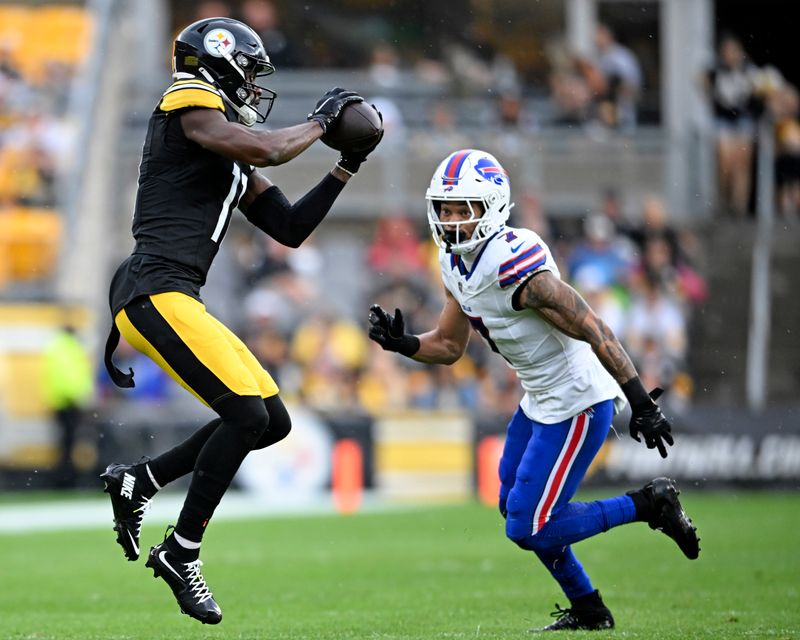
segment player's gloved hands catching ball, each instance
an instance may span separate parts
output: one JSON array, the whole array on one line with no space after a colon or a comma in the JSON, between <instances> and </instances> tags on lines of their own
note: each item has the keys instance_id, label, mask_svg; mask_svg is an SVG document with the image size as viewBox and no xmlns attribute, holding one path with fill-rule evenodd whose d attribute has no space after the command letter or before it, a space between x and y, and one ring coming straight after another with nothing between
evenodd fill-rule
<instances>
[{"instance_id":1,"label":"player's gloved hands catching ball","mask_svg":"<svg viewBox=\"0 0 800 640\"><path fill-rule=\"evenodd\" d=\"M380 131L374 142L364 149L357 151L342 151L337 165L352 175L356 173L369 154L376 148L381 141L384 134L382 113L373 104L372 106L378 114L381 125Z\"/></svg>"},{"instance_id":2,"label":"player's gloved hands catching ball","mask_svg":"<svg viewBox=\"0 0 800 640\"><path fill-rule=\"evenodd\" d=\"M657 448L662 458L668 457L665 442L670 446L674 444L670 424L655 401L664 391L659 388L655 388L646 397L646 401L637 402L631 401L632 416L629 427L630 434L637 442L641 442L640 434L643 438L648 449Z\"/></svg>"},{"instance_id":3,"label":"player's gloved hands catching ball","mask_svg":"<svg viewBox=\"0 0 800 640\"><path fill-rule=\"evenodd\" d=\"M374 304L370 308L369 321L370 325L368 334L370 339L378 343L384 350L397 352L408 357L413 356L419 349L420 344L419 339L415 336L405 333L405 323L401 312L398 308L393 315L388 313L380 305Z\"/></svg>"},{"instance_id":4,"label":"player's gloved hands catching ball","mask_svg":"<svg viewBox=\"0 0 800 640\"><path fill-rule=\"evenodd\" d=\"M318 122L322 128L323 133L327 132L328 128L335 122L341 113L344 106L351 103L359 102L363 102L363 98L354 91L348 91L339 87L335 87L327 92L317 103L313 111L307 116L307 120L312 120Z\"/></svg>"}]
</instances>

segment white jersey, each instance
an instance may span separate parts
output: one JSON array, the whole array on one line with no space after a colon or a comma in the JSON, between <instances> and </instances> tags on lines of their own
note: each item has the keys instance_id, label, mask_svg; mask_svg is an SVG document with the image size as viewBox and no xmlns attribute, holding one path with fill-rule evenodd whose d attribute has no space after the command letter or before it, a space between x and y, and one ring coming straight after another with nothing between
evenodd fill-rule
<instances>
[{"instance_id":1,"label":"white jersey","mask_svg":"<svg viewBox=\"0 0 800 640\"><path fill-rule=\"evenodd\" d=\"M462 257L440 250L439 258L444 284L457 301L475 329L493 350L501 354L515 371L525 392L520 405L526 415L537 422L554 424L570 418L598 402L613 398L617 413L626 403L618 384L601 364L588 343L570 338L529 309L515 310L512 304L512 296L517 287L537 271L547 270L560 277L559 271L547 246L536 233L527 229L504 227L477 250L470 263Z\"/></svg>"}]
</instances>

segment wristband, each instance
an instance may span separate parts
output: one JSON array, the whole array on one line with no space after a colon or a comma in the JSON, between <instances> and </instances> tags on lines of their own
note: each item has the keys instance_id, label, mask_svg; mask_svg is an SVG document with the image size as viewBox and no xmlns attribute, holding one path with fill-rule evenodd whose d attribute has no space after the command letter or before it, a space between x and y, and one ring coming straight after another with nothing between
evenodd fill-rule
<instances>
[{"instance_id":1,"label":"wristband","mask_svg":"<svg viewBox=\"0 0 800 640\"><path fill-rule=\"evenodd\" d=\"M335 166L345 173L349 175L351 177L355 175L355 171L348 170L348 169L343 166L342 167L342 162L340 160Z\"/></svg>"},{"instance_id":2,"label":"wristband","mask_svg":"<svg viewBox=\"0 0 800 640\"><path fill-rule=\"evenodd\" d=\"M629 402L632 409L644 408L653 405L652 397L647 393L638 375L634 377L620 386L622 390Z\"/></svg>"},{"instance_id":3,"label":"wristband","mask_svg":"<svg viewBox=\"0 0 800 640\"><path fill-rule=\"evenodd\" d=\"M404 356L411 358L420 350L420 340L416 335L404 334L399 340L399 344L397 350L397 352Z\"/></svg>"}]
</instances>

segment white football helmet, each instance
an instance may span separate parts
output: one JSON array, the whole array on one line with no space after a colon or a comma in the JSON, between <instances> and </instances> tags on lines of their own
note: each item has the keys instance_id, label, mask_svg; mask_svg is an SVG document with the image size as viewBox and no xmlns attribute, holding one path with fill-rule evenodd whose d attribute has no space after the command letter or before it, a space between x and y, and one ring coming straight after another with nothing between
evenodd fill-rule
<instances>
[{"instance_id":1,"label":"white football helmet","mask_svg":"<svg viewBox=\"0 0 800 640\"><path fill-rule=\"evenodd\" d=\"M508 175L494 156L486 152L472 149L465 149L453 153L440 163L433 175L430 185L426 193L428 220L434 240L438 246L453 254L468 254L505 225L513 206L510 202L510 188ZM441 223L439 217L440 206L442 201L465 201L472 212L471 218L460 222ZM470 237L463 237L462 225L474 224L477 220L477 225ZM473 202L481 202L484 210L483 216L471 206Z\"/></svg>"}]
</instances>

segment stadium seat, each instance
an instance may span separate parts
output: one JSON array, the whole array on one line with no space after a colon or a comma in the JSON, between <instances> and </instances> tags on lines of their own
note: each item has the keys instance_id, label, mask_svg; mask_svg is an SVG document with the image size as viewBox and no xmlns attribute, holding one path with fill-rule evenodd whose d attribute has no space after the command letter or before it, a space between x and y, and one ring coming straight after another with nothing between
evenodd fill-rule
<instances>
[{"instance_id":1,"label":"stadium seat","mask_svg":"<svg viewBox=\"0 0 800 640\"><path fill-rule=\"evenodd\" d=\"M48 5L37 7L29 7L18 5L1 5L0 10L0 41L6 49L11 51L11 57L25 78L33 82L39 82L45 79L48 67L53 64L72 66L79 65L84 59L90 48L93 26L91 15L82 7L67 5Z\"/></svg>"},{"instance_id":2,"label":"stadium seat","mask_svg":"<svg viewBox=\"0 0 800 640\"><path fill-rule=\"evenodd\" d=\"M63 222L61 216L52 210L21 207L16 207L0 214L0 252L4 257L3 264L0 268L0 278L4 272L8 280L25 281L38 280L51 275L57 262L63 229Z\"/></svg>"}]
</instances>

